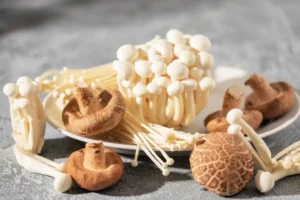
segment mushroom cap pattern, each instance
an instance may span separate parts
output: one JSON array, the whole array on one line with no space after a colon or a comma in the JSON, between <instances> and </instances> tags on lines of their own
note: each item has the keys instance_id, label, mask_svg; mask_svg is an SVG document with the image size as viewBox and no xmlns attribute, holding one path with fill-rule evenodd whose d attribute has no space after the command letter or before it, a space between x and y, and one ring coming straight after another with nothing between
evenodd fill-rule
<instances>
[{"instance_id":1,"label":"mushroom cap pattern","mask_svg":"<svg viewBox=\"0 0 300 200\"><path fill-rule=\"evenodd\" d=\"M234 135L221 132L219 132L212 134L207 134L199 138L196 142L190 157L190 165L194 179L211 192L221 196L231 196L241 191L245 187L247 186L253 175L254 165L252 154L242 140L238 137Z\"/></svg>"},{"instance_id":2,"label":"mushroom cap pattern","mask_svg":"<svg viewBox=\"0 0 300 200\"><path fill-rule=\"evenodd\" d=\"M65 125L67 129L73 133L84 136L90 136L100 134L108 131L112 129L119 124L122 120L125 113L125 101L121 93L116 89L103 90L99 88L92 88L84 83L79 83L76 88L74 95L75 97L67 104L62 113L62 118Z\"/></svg>"},{"instance_id":3,"label":"mushroom cap pattern","mask_svg":"<svg viewBox=\"0 0 300 200\"><path fill-rule=\"evenodd\" d=\"M245 106L246 110L254 110L252 109L258 110L262 113L265 120L273 119L281 116L289 111L293 105L295 100L295 96L294 89L291 85L285 82L276 82L268 84L266 80L262 77L257 74L253 74L245 83L245 85L249 85L253 90L253 93L249 95L246 99Z\"/></svg>"},{"instance_id":4,"label":"mushroom cap pattern","mask_svg":"<svg viewBox=\"0 0 300 200\"><path fill-rule=\"evenodd\" d=\"M241 108L241 104L242 98L244 94L243 89L240 85L234 85L229 87L226 91L224 95L223 105L222 110L214 112L207 116L204 121L204 124L206 128L210 133L217 132L227 132L228 128L231 125L226 121L226 116L229 111L234 108ZM248 110L250 111L245 111L244 110L242 119L243 118L254 130L257 129L263 120L263 116L262 113L256 110Z\"/></svg>"},{"instance_id":5,"label":"mushroom cap pattern","mask_svg":"<svg viewBox=\"0 0 300 200\"><path fill-rule=\"evenodd\" d=\"M212 113L205 118L204 124L206 128L210 133L217 132L222 132L226 131L229 127L231 125L227 122L226 117L227 116L223 114L222 111L217 111L213 113ZM242 118L255 130L257 129L263 120L263 116L262 113L256 110L251 110L247 111L243 111L243 116Z\"/></svg>"},{"instance_id":6,"label":"mushroom cap pattern","mask_svg":"<svg viewBox=\"0 0 300 200\"><path fill-rule=\"evenodd\" d=\"M68 158L66 166L66 170L72 177L81 188L86 189L90 191L94 191L104 189L113 185L119 181L123 177L124 171L124 165L119 155L114 151L108 148L104 147L102 142L98 143L87 143L85 148L79 150L72 153Z\"/></svg>"}]
</instances>

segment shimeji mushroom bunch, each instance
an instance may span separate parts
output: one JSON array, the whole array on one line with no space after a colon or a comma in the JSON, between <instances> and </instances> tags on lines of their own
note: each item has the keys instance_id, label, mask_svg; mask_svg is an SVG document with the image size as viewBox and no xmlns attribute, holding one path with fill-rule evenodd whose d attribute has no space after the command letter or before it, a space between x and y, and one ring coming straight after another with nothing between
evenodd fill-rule
<instances>
[{"instance_id":1,"label":"shimeji mushroom bunch","mask_svg":"<svg viewBox=\"0 0 300 200\"><path fill-rule=\"evenodd\" d=\"M46 93L51 92L55 98L57 106L62 110L73 96L74 87L74 83L78 81L88 83L92 88L100 87L104 89L119 89L126 101L126 111L123 120L117 127L106 133L100 135L100 137L124 143L137 145L136 153L132 165L137 166L138 153L141 148L162 171L164 175L168 175L169 171L168 166L173 164L173 159L166 154L165 150L178 150L191 149L195 140L201 135L197 133L192 134L176 130L182 126L188 126L194 121L195 117L207 104L210 93L215 88L215 83L210 74L210 69L213 65L213 58L209 52L211 44L208 38L202 35L185 35L179 31L172 29L167 34L167 39L162 39L158 36L145 44L135 46L133 45L125 45L119 48L117 52L117 60L110 64L98 67L88 69L76 70L65 68L61 71L50 71L45 73L36 79L41 85L42 91ZM164 162L158 155L155 150L160 151L165 160ZM53 79L49 79L51 75Z\"/></svg>"},{"instance_id":2,"label":"shimeji mushroom bunch","mask_svg":"<svg viewBox=\"0 0 300 200\"><path fill-rule=\"evenodd\" d=\"M128 106L131 112L136 112L140 121L145 121L170 127L189 126L194 120L196 115L204 108L207 103L209 93L214 88L215 84L213 80L210 76L209 70L213 65L213 58L209 51L211 45L209 39L201 35L189 36L183 35L179 30L170 30L167 34L167 39L161 39L157 37L146 44L137 46L129 45L125 45L119 48L117 52L117 60L113 62L113 67L118 74L117 81L119 89L128 100Z\"/></svg>"}]
</instances>

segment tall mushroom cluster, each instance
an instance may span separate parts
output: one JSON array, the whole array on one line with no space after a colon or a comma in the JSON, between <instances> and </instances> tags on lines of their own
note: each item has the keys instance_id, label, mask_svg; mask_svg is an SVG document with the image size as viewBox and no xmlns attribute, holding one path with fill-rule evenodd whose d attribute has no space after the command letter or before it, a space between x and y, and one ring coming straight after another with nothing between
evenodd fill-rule
<instances>
[{"instance_id":1,"label":"tall mushroom cluster","mask_svg":"<svg viewBox=\"0 0 300 200\"><path fill-rule=\"evenodd\" d=\"M136 46L127 44L120 47L117 52L117 60L113 62L113 67L117 74L117 84L124 97L128 99L128 107L131 112L138 113L139 120L170 127L189 126L194 120L196 115L204 108L208 101L209 94L215 86L215 81L211 78L209 70L213 65L213 57L209 52L211 44L208 38L202 35L194 35L196 36L185 35L178 30L172 29L167 34L167 38L163 39L156 37L145 44Z\"/></svg>"}]
</instances>

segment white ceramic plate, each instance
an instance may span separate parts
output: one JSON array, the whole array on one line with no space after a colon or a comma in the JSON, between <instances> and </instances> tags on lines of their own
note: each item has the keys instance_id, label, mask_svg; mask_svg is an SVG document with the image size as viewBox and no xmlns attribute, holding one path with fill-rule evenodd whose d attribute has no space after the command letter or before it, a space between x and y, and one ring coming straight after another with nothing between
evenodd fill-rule
<instances>
[{"instance_id":1,"label":"white ceramic plate","mask_svg":"<svg viewBox=\"0 0 300 200\"><path fill-rule=\"evenodd\" d=\"M215 111L220 109L222 105L223 96L227 88L232 85L236 84L243 85L248 76L246 74L245 76L238 78L223 81L217 83L217 86L211 96L209 102L207 106L196 118L195 122L191 125L182 129L183 130L191 133L198 132L203 133L207 132L204 126L203 122L206 116L211 113ZM61 110L52 102L54 102L51 92L44 100L44 105L48 123L63 134L71 138L84 142L93 142L101 140L96 137L84 137L76 135L66 130L62 122L61 115ZM299 96L296 92L296 100L294 104L292 109L285 115L271 122L262 125L256 130L262 138L269 136L276 133L285 128L295 121L298 117L300 113L300 103ZM130 145L126 144L103 141L106 147L115 149L117 152L127 154L134 154L136 147L135 145ZM189 151L178 151L174 152L167 152L171 155L179 156L189 154ZM251 89L245 87L245 96L251 93ZM273 81L270 78L269 81Z\"/></svg>"}]
</instances>

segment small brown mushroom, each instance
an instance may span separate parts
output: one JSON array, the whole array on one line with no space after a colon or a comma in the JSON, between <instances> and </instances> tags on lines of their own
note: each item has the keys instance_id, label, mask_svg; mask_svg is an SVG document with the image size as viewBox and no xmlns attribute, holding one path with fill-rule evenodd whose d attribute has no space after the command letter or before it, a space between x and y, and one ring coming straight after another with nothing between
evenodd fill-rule
<instances>
[{"instance_id":1,"label":"small brown mushroom","mask_svg":"<svg viewBox=\"0 0 300 200\"><path fill-rule=\"evenodd\" d=\"M254 164L252 155L243 141L238 136L221 132L211 134L207 134L199 138L196 142L190 157L190 165L194 179L210 191L221 196L231 196L239 192L244 188L245 188L253 176Z\"/></svg>"},{"instance_id":2,"label":"small brown mushroom","mask_svg":"<svg viewBox=\"0 0 300 200\"><path fill-rule=\"evenodd\" d=\"M105 148L102 142L97 143L87 143L85 148L79 150L72 153L69 157L66 164L66 170L68 174L70 174L77 184L82 188L90 191L94 191L104 189L113 185L119 181L123 177L124 169L124 165L119 155L114 151L108 148Z\"/></svg>"},{"instance_id":3,"label":"small brown mushroom","mask_svg":"<svg viewBox=\"0 0 300 200\"><path fill-rule=\"evenodd\" d=\"M258 110L262 113L265 120L273 119L281 116L289 111L293 105L295 100L295 96L294 89L292 86L285 82L277 82L269 84L264 78L257 74L253 74L244 84L252 87L253 93L248 96L246 100L246 104L245 106L246 110L254 110L252 109Z\"/></svg>"},{"instance_id":4,"label":"small brown mushroom","mask_svg":"<svg viewBox=\"0 0 300 200\"><path fill-rule=\"evenodd\" d=\"M241 108L241 103L243 95L243 89L241 86L235 85L228 88L224 96L223 105L223 107L221 111L217 111L207 116L205 120L204 119L204 124L207 129L210 133L217 132L227 132L227 130L230 125L226 120L226 116L229 111L234 108ZM257 129L263 120L262 114L259 111L255 110L251 110L249 111L244 111L243 118L254 130Z\"/></svg>"},{"instance_id":5,"label":"small brown mushroom","mask_svg":"<svg viewBox=\"0 0 300 200\"><path fill-rule=\"evenodd\" d=\"M122 95L119 91L114 89L108 90L103 90L99 88L91 88L88 84L80 82L75 84L76 88L74 94L74 98L67 104L62 113L62 117L64 124L69 131L76 134L84 136L90 136L100 134L108 131L112 129L120 123L125 113L125 101Z\"/></svg>"}]
</instances>

